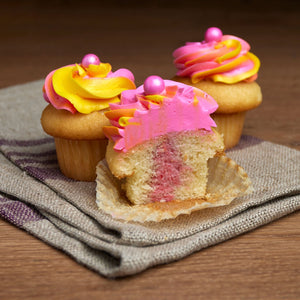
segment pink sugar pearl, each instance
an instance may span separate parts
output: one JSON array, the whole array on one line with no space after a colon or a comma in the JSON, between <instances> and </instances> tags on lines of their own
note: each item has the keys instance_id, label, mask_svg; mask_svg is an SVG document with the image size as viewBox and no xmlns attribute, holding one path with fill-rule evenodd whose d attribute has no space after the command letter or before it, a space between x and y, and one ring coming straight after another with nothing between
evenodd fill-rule
<instances>
[{"instance_id":1,"label":"pink sugar pearl","mask_svg":"<svg viewBox=\"0 0 300 300\"><path fill-rule=\"evenodd\" d=\"M100 64L100 60L99 60L98 56L97 56L94 54L87 54L83 57L81 65L85 68L89 68L87 67L92 64L94 65L98 65Z\"/></svg>"},{"instance_id":2,"label":"pink sugar pearl","mask_svg":"<svg viewBox=\"0 0 300 300\"><path fill-rule=\"evenodd\" d=\"M217 41L215 42L220 42L222 38L223 34L221 30L219 28L215 27L211 27L209 28L208 28L205 34L205 41L208 42Z\"/></svg>"},{"instance_id":3,"label":"pink sugar pearl","mask_svg":"<svg viewBox=\"0 0 300 300\"><path fill-rule=\"evenodd\" d=\"M145 81L143 87L144 87L144 91L146 95L151 95L160 94L164 91L165 87L165 85L164 81L161 77L153 75L151 76L149 76Z\"/></svg>"}]
</instances>

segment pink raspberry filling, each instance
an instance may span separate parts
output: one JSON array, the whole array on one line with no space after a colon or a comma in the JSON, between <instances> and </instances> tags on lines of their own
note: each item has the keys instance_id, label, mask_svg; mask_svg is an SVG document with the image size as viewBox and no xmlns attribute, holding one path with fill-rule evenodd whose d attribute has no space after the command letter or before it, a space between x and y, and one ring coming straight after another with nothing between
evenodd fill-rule
<instances>
[{"instance_id":1,"label":"pink raspberry filling","mask_svg":"<svg viewBox=\"0 0 300 300\"><path fill-rule=\"evenodd\" d=\"M176 187L181 186L181 177L184 171L190 169L183 161L181 157L180 153L170 138L168 138L156 148L156 152L154 156L154 170L153 174L151 178L150 184L153 189L150 194L151 202L157 202L166 201L166 202L174 200L174 194Z\"/></svg>"}]
</instances>

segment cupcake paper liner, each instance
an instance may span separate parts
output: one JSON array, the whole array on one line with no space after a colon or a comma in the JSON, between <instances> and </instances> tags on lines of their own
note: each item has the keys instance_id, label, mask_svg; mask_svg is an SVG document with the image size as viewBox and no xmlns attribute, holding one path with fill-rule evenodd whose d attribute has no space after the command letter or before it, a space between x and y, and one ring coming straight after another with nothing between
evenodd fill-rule
<instances>
[{"instance_id":1,"label":"cupcake paper liner","mask_svg":"<svg viewBox=\"0 0 300 300\"><path fill-rule=\"evenodd\" d=\"M182 201L156 202L146 204L136 205L131 204L124 194L124 192L121 188L122 182L114 177L108 168L105 160L102 160L97 166L96 172L97 176L96 181L97 185L96 192L96 202L100 210L110 215L114 218L126 221L142 222L159 222L166 219L171 219L183 214L189 214L195 211L203 209L226 205L230 204L235 198L251 193L253 190L251 182L246 173L241 167L232 160L224 155L213 157L208 162L209 175L208 173L207 191L204 197Z\"/></svg>"},{"instance_id":2,"label":"cupcake paper liner","mask_svg":"<svg viewBox=\"0 0 300 300\"><path fill-rule=\"evenodd\" d=\"M216 129L219 133L223 135L224 144L226 149L232 148L233 147L238 144L242 133L245 119L246 111L241 112L228 114L217 113L212 115L212 117L216 123L217 124L217 128Z\"/></svg>"},{"instance_id":3,"label":"cupcake paper liner","mask_svg":"<svg viewBox=\"0 0 300 300\"><path fill-rule=\"evenodd\" d=\"M101 161L104 157L107 143L107 139L91 140L75 140L59 138L56 137L55 140L56 149L59 166L63 174L68 177L76 180L85 181L94 181L96 177L96 167L99 161Z\"/></svg>"}]
</instances>

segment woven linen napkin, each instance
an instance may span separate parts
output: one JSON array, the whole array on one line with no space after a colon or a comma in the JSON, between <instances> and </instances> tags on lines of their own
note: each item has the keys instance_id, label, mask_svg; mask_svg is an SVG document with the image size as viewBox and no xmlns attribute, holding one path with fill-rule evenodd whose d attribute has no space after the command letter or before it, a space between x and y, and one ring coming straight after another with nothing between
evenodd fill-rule
<instances>
[{"instance_id":1,"label":"woven linen napkin","mask_svg":"<svg viewBox=\"0 0 300 300\"><path fill-rule=\"evenodd\" d=\"M54 141L41 130L40 117L45 104L41 94L43 80L29 83L0 90L0 216L53 246L64 251L80 263L107 277L119 277L137 273L155 265L172 262L204 248L216 244L263 225L299 209L300 205L300 152L286 147L259 140L248 136L243 136L238 146L226 153L244 168L253 182L255 192L250 195L236 199L229 205L195 212L188 216L182 215L173 220L168 220L158 223L126 223L115 219L98 210L95 201L96 191L96 183L79 182L66 178L60 173L56 158Z\"/></svg>"}]
</instances>

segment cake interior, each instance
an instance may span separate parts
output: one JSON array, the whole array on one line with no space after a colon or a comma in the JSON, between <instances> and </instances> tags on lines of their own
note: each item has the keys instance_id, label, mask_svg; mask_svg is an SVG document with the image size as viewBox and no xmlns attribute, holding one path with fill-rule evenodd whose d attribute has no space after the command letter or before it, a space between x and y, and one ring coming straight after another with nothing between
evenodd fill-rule
<instances>
[{"instance_id":1,"label":"cake interior","mask_svg":"<svg viewBox=\"0 0 300 300\"><path fill-rule=\"evenodd\" d=\"M109 143L106 155L106 158L110 169L115 176L119 178L124 178L123 187L126 192L127 198L134 204L144 204L154 202L183 201L189 199L194 199L205 195L207 182L208 170L208 159L223 151L223 142L221 136L213 131L209 132L204 130L191 131L171 133L157 137L134 147L125 153L113 151L113 142Z\"/></svg>"}]
</instances>

